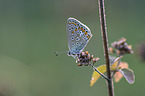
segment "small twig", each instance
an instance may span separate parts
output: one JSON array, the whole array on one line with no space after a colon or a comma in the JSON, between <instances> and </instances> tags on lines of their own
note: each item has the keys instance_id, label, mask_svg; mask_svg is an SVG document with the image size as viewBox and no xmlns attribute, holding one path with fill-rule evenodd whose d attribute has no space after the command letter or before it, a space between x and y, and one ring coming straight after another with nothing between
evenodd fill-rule
<instances>
[{"instance_id":1,"label":"small twig","mask_svg":"<svg viewBox=\"0 0 145 96\"><path fill-rule=\"evenodd\" d=\"M107 80L108 80L110 79L103 74L95 67L94 68L93 64L90 64L91 67L97 72L104 78Z\"/></svg>"},{"instance_id":2,"label":"small twig","mask_svg":"<svg viewBox=\"0 0 145 96\"><path fill-rule=\"evenodd\" d=\"M108 46L107 31L106 22L105 15L104 0L98 0L99 8L100 19L101 27L102 36L104 49L105 60L106 62L107 76L109 79L107 82L108 84L108 88L109 96L114 96L113 84L111 76L110 65L109 59Z\"/></svg>"}]
</instances>

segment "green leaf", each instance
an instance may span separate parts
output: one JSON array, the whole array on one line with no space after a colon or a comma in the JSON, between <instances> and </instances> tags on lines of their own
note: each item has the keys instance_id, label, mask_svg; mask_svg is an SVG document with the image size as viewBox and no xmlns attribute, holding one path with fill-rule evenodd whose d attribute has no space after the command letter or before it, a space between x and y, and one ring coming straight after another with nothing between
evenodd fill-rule
<instances>
[{"instance_id":1,"label":"green leaf","mask_svg":"<svg viewBox=\"0 0 145 96\"><path fill-rule=\"evenodd\" d=\"M117 57L109 55L109 61L111 65L115 63L114 62L116 58Z\"/></svg>"},{"instance_id":2,"label":"green leaf","mask_svg":"<svg viewBox=\"0 0 145 96\"><path fill-rule=\"evenodd\" d=\"M90 81L90 86L93 86L96 81L100 78L100 74L98 72L94 71L92 75L92 79ZM98 67L97 68L102 74L106 72L106 65L102 65Z\"/></svg>"},{"instance_id":3,"label":"green leaf","mask_svg":"<svg viewBox=\"0 0 145 96\"><path fill-rule=\"evenodd\" d=\"M119 61L115 61L114 64L111 65L111 69L114 70L116 69L118 62Z\"/></svg>"},{"instance_id":4,"label":"green leaf","mask_svg":"<svg viewBox=\"0 0 145 96\"><path fill-rule=\"evenodd\" d=\"M118 57L112 62L111 67L112 70L115 70L117 66L118 62L120 59L121 58L123 57L121 56L119 57Z\"/></svg>"},{"instance_id":5,"label":"green leaf","mask_svg":"<svg viewBox=\"0 0 145 96\"><path fill-rule=\"evenodd\" d=\"M133 72L134 71L128 68L124 68L119 70L122 75L124 76L128 83L133 84L135 81L135 77Z\"/></svg>"}]
</instances>

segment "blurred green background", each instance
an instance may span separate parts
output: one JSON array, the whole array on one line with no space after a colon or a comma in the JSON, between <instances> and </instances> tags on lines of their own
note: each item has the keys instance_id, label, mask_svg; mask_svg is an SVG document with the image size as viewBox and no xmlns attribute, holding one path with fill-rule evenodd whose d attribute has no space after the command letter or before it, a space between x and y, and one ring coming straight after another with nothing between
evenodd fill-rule
<instances>
[{"instance_id":1,"label":"blurred green background","mask_svg":"<svg viewBox=\"0 0 145 96\"><path fill-rule=\"evenodd\" d=\"M101 58L96 65L97 66L105 63L99 22L98 7L97 0L0 0L0 96L108 96L107 88L105 80L101 77L98 81L93 87L89 87L89 83L91 78L92 72L93 71L91 67L78 67L75 61L72 57L68 57L66 54L62 54L57 57L54 54L54 52L59 51L64 51L68 50L67 38L66 29L66 24L67 18L71 16L76 18L85 24L91 29L93 36L86 48L90 53ZM122 37L128 38L127 39L128 44L132 44L135 54L131 55L126 55L122 60L129 63L130 68L133 69L136 77L136 82L132 85L128 84L124 78L118 83L115 83L114 86L116 96L143 96L145 95L144 91L145 87L144 80L145 82L144 72L145 66L145 62L141 62L136 53L136 48L139 43L143 40L145 40L145 9L145 0L105 0L106 9L108 34L109 44L114 41Z\"/></svg>"}]
</instances>

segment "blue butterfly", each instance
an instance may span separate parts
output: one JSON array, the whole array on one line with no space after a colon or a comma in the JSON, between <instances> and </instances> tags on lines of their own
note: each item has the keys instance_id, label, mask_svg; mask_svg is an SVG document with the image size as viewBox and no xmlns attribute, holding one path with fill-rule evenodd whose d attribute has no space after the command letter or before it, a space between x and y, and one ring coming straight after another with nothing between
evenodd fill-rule
<instances>
[{"instance_id":1,"label":"blue butterfly","mask_svg":"<svg viewBox=\"0 0 145 96\"><path fill-rule=\"evenodd\" d=\"M69 50L68 52L68 56L72 56L75 57L76 55L77 54L78 54L83 51L84 47L85 48L92 36L90 29L85 25L76 19L74 18L69 17L71 18L68 18L67 25L67 29L68 45Z\"/></svg>"}]
</instances>

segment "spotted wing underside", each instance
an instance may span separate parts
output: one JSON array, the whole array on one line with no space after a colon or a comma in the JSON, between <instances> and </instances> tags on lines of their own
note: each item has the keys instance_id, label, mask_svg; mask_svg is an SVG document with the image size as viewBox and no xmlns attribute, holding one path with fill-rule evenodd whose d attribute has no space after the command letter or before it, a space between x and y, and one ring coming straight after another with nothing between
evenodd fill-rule
<instances>
[{"instance_id":1,"label":"spotted wing underside","mask_svg":"<svg viewBox=\"0 0 145 96\"><path fill-rule=\"evenodd\" d=\"M72 54L78 54L84 49L91 38L92 36L90 29L85 25L76 19L74 18L69 17L71 18L68 18L67 25L67 30L68 44L69 50L71 53Z\"/></svg>"}]
</instances>

